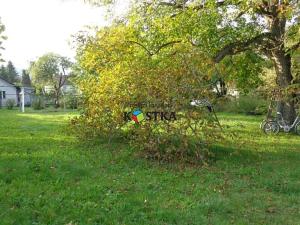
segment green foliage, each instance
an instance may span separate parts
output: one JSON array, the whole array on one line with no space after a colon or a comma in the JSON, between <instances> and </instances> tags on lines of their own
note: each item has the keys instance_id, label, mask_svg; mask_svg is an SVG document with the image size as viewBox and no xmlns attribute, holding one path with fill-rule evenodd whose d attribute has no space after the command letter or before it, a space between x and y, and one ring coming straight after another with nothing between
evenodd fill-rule
<instances>
[{"instance_id":1,"label":"green foliage","mask_svg":"<svg viewBox=\"0 0 300 225\"><path fill-rule=\"evenodd\" d=\"M300 48L297 52L296 50L294 54L293 53L292 69L294 76L294 83L300 83Z\"/></svg>"},{"instance_id":2,"label":"green foliage","mask_svg":"<svg viewBox=\"0 0 300 225\"><path fill-rule=\"evenodd\" d=\"M238 113L255 114L259 114L259 115L268 113L267 112L267 105L268 105L266 101L256 96L241 96L236 103Z\"/></svg>"},{"instance_id":3,"label":"green foliage","mask_svg":"<svg viewBox=\"0 0 300 225\"><path fill-rule=\"evenodd\" d=\"M39 58L37 61L32 63L29 70L33 77L33 81L36 86L43 86L47 85L58 86L59 88L64 84L67 74L68 69L71 67L71 63L68 59L68 58L52 53L47 53Z\"/></svg>"},{"instance_id":4,"label":"green foliage","mask_svg":"<svg viewBox=\"0 0 300 225\"><path fill-rule=\"evenodd\" d=\"M93 5L99 6L110 5L115 3L117 1L115 0L85 0L83 1Z\"/></svg>"},{"instance_id":5,"label":"green foliage","mask_svg":"<svg viewBox=\"0 0 300 225\"><path fill-rule=\"evenodd\" d=\"M64 99L66 106L67 109L78 109L78 108L80 105L80 100L81 102L80 96L76 95L75 95L69 94L71 95L66 95L65 94Z\"/></svg>"},{"instance_id":6,"label":"green foliage","mask_svg":"<svg viewBox=\"0 0 300 225\"><path fill-rule=\"evenodd\" d=\"M5 80L9 82L14 84L18 82L19 80L19 76L17 72L15 67L11 61L9 61L6 66L2 65L0 69L0 77L1 77Z\"/></svg>"},{"instance_id":7,"label":"green foliage","mask_svg":"<svg viewBox=\"0 0 300 225\"><path fill-rule=\"evenodd\" d=\"M45 108L45 104L44 97L42 96L36 96L32 102L32 108L36 110L40 110Z\"/></svg>"},{"instance_id":8,"label":"green foliage","mask_svg":"<svg viewBox=\"0 0 300 225\"><path fill-rule=\"evenodd\" d=\"M6 66L7 71L8 81L12 83L16 83L19 79L19 76L17 72L15 67L11 61L8 61L7 68Z\"/></svg>"},{"instance_id":9,"label":"green foliage","mask_svg":"<svg viewBox=\"0 0 300 225\"><path fill-rule=\"evenodd\" d=\"M135 40L145 48L150 53L156 53L163 46L167 43L178 42L183 42L192 44L199 51L205 53L208 58L214 58L220 51L225 46L232 43L238 43L244 40L248 40L259 34L262 30L257 24L257 19L250 17L246 20L243 16L239 16L240 11L246 12L252 14L246 1L240 1L234 9L228 10L227 2L223 7L217 7L216 1L205 1L205 7L195 10L195 8L200 7L201 3L198 1L171 1L167 3L164 1L150 1L146 3L137 3L133 4L133 8L128 18L133 23L135 35ZM255 52L249 50L239 55L229 58L219 63L219 70L213 78L222 79L229 85L234 85L241 91L246 93L262 84L261 76L263 67L266 60L264 59ZM228 5L233 5L237 3L229 1Z\"/></svg>"},{"instance_id":10,"label":"green foliage","mask_svg":"<svg viewBox=\"0 0 300 225\"><path fill-rule=\"evenodd\" d=\"M29 70L32 75L32 80L34 84L37 88L43 89L46 85L53 87L53 93L55 100L55 106L59 108L59 101L61 94L61 89L66 82L68 78L70 69L72 64L68 58L52 53L47 53L39 58L36 62L32 62Z\"/></svg>"},{"instance_id":11,"label":"green foliage","mask_svg":"<svg viewBox=\"0 0 300 225\"><path fill-rule=\"evenodd\" d=\"M239 91L244 93L248 93L264 84L263 80L264 72L263 68L267 65L268 61L264 59L260 56L250 51L231 57L227 57L220 66L222 69L222 76L225 80L228 85L232 85L236 87Z\"/></svg>"},{"instance_id":12,"label":"green foliage","mask_svg":"<svg viewBox=\"0 0 300 225\"><path fill-rule=\"evenodd\" d=\"M7 99L5 104L6 104L7 109L12 110L16 103L14 99Z\"/></svg>"},{"instance_id":13,"label":"green foliage","mask_svg":"<svg viewBox=\"0 0 300 225\"><path fill-rule=\"evenodd\" d=\"M7 80L7 71L5 66L3 65L1 65L0 70L0 77L6 80Z\"/></svg>"},{"instance_id":14,"label":"green foliage","mask_svg":"<svg viewBox=\"0 0 300 225\"><path fill-rule=\"evenodd\" d=\"M177 0L168 1L160 0L152 0L148 1L132 1L132 8L126 19L134 24L137 41L150 53L155 53L166 43L177 41L189 43L195 46L201 51L206 53L208 57L214 58L220 65L220 67L232 67L232 71L224 70L217 75L233 84L243 92L247 93L252 89L263 85L261 76L264 67L272 61L279 67L283 65L277 65L280 60L273 60L274 51L279 46L285 46L281 50L281 56L292 53L299 48L299 1L224 1L208 0L204 1L194 0L187 1ZM269 33L273 37L259 38L264 34ZM217 60L219 54L225 57L223 61ZM92 2L104 3L106 1L96 0ZM274 30L277 30L280 38L276 37ZM279 69L276 76L287 76L289 75L279 74ZM294 81L298 75L293 71ZM226 56L233 56L230 60ZM276 39L281 42L272 42ZM279 28L283 24L285 28ZM288 62L285 66L290 67ZM232 62L233 66L229 66ZM270 19L274 20L272 23Z\"/></svg>"}]
</instances>

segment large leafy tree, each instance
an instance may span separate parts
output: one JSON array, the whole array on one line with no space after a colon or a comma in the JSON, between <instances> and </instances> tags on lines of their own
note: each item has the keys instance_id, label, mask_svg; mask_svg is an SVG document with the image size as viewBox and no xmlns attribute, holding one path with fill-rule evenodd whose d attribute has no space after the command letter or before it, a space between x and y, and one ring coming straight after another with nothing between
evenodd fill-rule
<instances>
[{"instance_id":1,"label":"large leafy tree","mask_svg":"<svg viewBox=\"0 0 300 225\"><path fill-rule=\"evenodd\" d=\"M51 86L54 92L55 102L56 107L60 106L59 105L59 101L61 94L61 89L66 82L69 75L69 70L72 64L68 58L52 53L47 53L39 58L36 62L31 63L30 70L35 85L43 89L47 85Z\"/></svg>"},{"instance_id":2,"label":"large leafy tree","mask_svg":"<svg viewBox=\"0 0 300 225\"><path fill-rule=\"evenodd\" d=\"M79 44L77 59L82 71L81 75L77 77L78 85L83 94L84 108L82 115L71 122L78 136L91 136L98 135L102 137L106 134L109 138L118 135L134 140L131 144L144 151L151 157L163 160L171 160L175 158L197 160L207 160L208 153L207 148L209 144L216 141L219 137L220 129L217 122L205 107L192 107L189 102L194 99L212 98L213 94L207 78L213 73L212 68L213 62L202 53L188 43L179 43L169 48L163 48L155 54L137 44L136 29L129 23L117 23L110 27L99 30L95 36L91 36ZM136 107L141 108L146 115L152 112L176 112L178 116L176 123L166 121L163 116L144 121L143 126L137 126L124 119L124 113L133 111Z\"/></svg>"},{"instance_id":3,"label":"large leafy tree","mask_svg":"<svg viewBox=\"0 0 300 225\"><path fill-rule=\"evenodd\" d=\"M154 55L164 48L179 42L188 42L198 47L199 51L204 52L212 58L216 64L223 64L227 57L245 53L243 52L250 51L266 58L272 62L276 72L276 78L277 88L281 91L292 90L278 103L278 109L284 116L287 121L291 122L296 116L294 99L297 89L299 89L299 84L292 72L292 62L297 63L293 59L293 55L300 45L299 15L300 11L300 3L296 0L218 0L206 0L202 1L196 0L153 0L151 1L140 1L136 2L128 17L131 20L135 20L136 26L136 39L132 40L151 55ZM92 0L91 3L107 3L109 4L115 1L100 1ZM293 89L288 88L293 85Z\"/></svg>"},{"instance_id":4,"label":"large leafy tree","mask_svg":"<svg viewBox=\"0 0 300 225\"><path fill-rule=\"evenodd\" d=\"M276 82L279 88L283 90L296 82L292 74L292 54L300 46L299 15L299 5L298 1L284 1L274 0L272 1L251 1L227 3L224 1L224 5L228 4L227 8L232 5L236 7L238 12L238 16L247 15L243 18L252 18L245 22L247 23L256 25L259 32L251 37L243 40L236 39L224 45L216 54L214 58L216 62L220 62L224 58L229 55L234 55L247 50L255 51L269 58L273 63L277 75ZM295 96L293 92L288 95L286 101L279 101L278 109L290 123L293 121L296 115L295 111L294 102L291 98ZM238 24L237 29L244 24Z\"/></svg>"}]
</instances>

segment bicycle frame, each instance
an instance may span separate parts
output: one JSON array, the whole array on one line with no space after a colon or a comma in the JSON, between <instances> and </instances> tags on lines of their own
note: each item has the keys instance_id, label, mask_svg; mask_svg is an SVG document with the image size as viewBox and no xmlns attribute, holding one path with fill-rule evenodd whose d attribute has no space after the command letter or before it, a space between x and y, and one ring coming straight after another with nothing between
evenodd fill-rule
<instances>
[{"instance_id":1,"label":"bicycle frame","mask_svg":"<svg viewBox=\"0 0 300 225\"><path fill-rule=\"evenodd\" d=\"M288 132L295 127L300 123L300 118L298 115L295 119L292 125L288 125L284 119L283 118L282 114L279 112L277 112L277 115L280 116L280 120L278 117L277 122L280 127L280 128L284 129L285 132Z\"/></svg>"}]
</instances>

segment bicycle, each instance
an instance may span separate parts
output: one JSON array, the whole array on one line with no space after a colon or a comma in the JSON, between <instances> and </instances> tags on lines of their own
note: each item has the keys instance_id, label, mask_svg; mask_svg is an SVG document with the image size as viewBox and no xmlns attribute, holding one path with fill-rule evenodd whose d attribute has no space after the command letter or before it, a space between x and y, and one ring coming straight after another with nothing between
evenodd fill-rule
<instances>
[{"instance_id":1,"label":"bicycle","mask_svg":"<svg viewBox=\"0 0 300 225\"><path fill-rule=\"evenodd\" d=\"M283 118L282 114L279 112L277 112L277 117L273 120L263 121L263 123L261 124L263 131L267 134L278 134L281 128L285 133L289 132L293 129L295 130L296 134L300 135L300 116L298 115L292 124L293 125L288 125L286 121Z\"/></svg>"}]
</instances>

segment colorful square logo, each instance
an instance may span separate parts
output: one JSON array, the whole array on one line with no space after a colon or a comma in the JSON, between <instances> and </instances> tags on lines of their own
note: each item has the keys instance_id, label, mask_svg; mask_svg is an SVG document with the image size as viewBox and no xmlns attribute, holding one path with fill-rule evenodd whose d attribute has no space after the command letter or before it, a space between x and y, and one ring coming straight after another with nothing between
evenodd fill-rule
<instances>
[{"instance_id":1,"label":"colorful square logo","mask_svg":"<svg viewBox=\"0 0 300 225\"><path fill-rule=\"evenodd\" d=\"M142 122L145 118L141 110L136 110L132 113L132 117L131 117L134 122L135 120L135 123L139 123Z\"/></svg>"}]
</instances>

